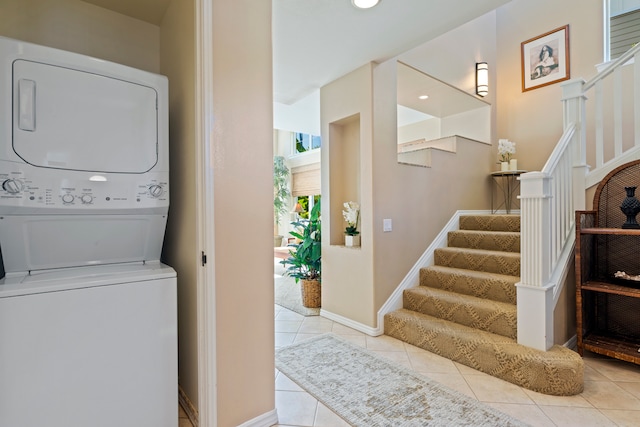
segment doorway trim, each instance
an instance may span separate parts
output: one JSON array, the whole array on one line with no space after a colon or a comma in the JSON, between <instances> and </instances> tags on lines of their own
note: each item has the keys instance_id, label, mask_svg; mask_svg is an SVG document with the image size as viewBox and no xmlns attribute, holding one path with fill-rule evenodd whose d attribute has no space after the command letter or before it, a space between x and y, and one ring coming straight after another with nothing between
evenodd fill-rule
<instances>
[{"instance_id":1,"label":"doorway trim","mask_svg":"<svg viewBox=\"0 0 640 427\"><path fill-rule=\"evenodd\" d=\"M213 0L195 0L196 53L196 85L195 89L196 107L196 193L197 205L196 214L198 247L203 258L202 265L197 274L198 376L198 427L215 427L217 419L217 412L216 333L215 264L214 225L213 192L213 171L210 167L213 108ZM205 256L211 261L205 262Z\"/></svg>"}]
</instances>

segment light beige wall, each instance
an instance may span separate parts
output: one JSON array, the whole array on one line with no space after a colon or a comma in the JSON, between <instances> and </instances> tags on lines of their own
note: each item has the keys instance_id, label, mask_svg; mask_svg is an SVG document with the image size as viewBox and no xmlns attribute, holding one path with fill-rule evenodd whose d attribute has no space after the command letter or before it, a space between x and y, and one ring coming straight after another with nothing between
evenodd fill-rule
<instances>
[{"instance_id":1,"label":"light beige wall","mask_svg":"<svg viewBox=\"0 0 640 427\"><path fill-rule=\"evenodd\" d=\"M571 77L589 79L596 74L595 65L603 61L602 0L564 0L560 8L557 1L543 0L533 2L525 0L513 0L497 10L497 66L495 70L498 84L497 111L498 138L506 138L517 143L518 167L528 170L540 170L562 134L562 125L561 84L554 84L522 93L521 50L521 42L565 25L569 24Z\"/></svg>"},{"instance_id":2,"label":"light beige wall","mask_svg":"<svg viewBox=\"0 0 640 427\"><path fill-rule=\"evenodd\" d=\"M467 141L457 144L457 154L433 151L432 168L402 165L396 163L395 142L395 122L387 118L395 114L395 77L395 64L388 62L377 66L374 75L375 102L373 168L374 207L373 230L374 247L375 311L379 309L443 227L457 210L489 208L489 174L493 166L490 161L490 145ZM383 221L386 217L393 220L393 232L383 232Z\"/></svg>"},{"instance_id":3,"label":"light beige wall","mask_svg":"<svg viewBox=\"0 0 640 427\"><path fill-rule=\"evenodd\" d=\"M554 343L563 345L576 335L577 320L576 315L576 296L575 273L575 263L571 262L566 283L558 299L558 302L554 311Z\"/></svg>"},{"instance_id":4,"label":"light beige wall","mask_svg":"<svg viewBox=\"0 0 640 427\"><path fill-rule=\"evenodd\" d=\"M442 118L442 136L449 136L456 135L482 142L491 144L491 105L487 106Z\"/></svg>"},{"instance_id":5,"label":"light beige wall","mask_svg":"<svg viewBox=\"0 0 640 427\"><path fill-rule=\"evenodd\" d=\"M373 203L372 234L374 245L374 313L383 305L411 268L455 212L467 209L490 209L490 186L489 174L496 167L488 144L466 142L458 145L458 154L434 152L432 168L402 165L396 163L396 72L395 59L376 66L374 74L374 132L372 160ZM403 62L471 94L475 94L475 62L486 61L492 66L495 62L495 32L489 29L495 28L495 13L489 13L398 57ZM383 221L386 217L393 220L393 232L383 232ZM484 100L490 104L494 101L494 82L491 78L490 93Z\"/></svg>"},{"instance_id":6,"label":"light beige wall","mask_svg":"<svg viewBox=\"0 0 640 427\"><path fill-rule=\"evenodd\" d=\"M272 177L273 131L271 18L271 2L257 2L253 0L213 0L213 131L210 142L213 154L209 161L213 171L214 186L213 190L215 247L209 257L214 262L215 282L207 285L215 287L216 309L216 341L217 353L218 427L236 426L275 409L274 372L274 325L273 238ZM249 200L252 209L246 208Z\"/></svg>"},{"instance_id":7,"label":"light beige wall","mask_svg":"<svg viewBox=\"0 0 640 427\"><path fill-rule=\"evenodd\" d=\"M25 41L83 54L153 72L158 73L160 62L159 49L160 39L158 27L78 0L1 0L0 5L0 35Z\"/></svg>"},{"instance_id":8,"label":"light beige wall","mask_svg":"<svg viewBox=\"0 0 640 427\"><path fill-rule=\"evenodd\" d=\"M554 84L522 93L521 54L521 42L569 24L571 78L582 78L589 81L597 72L595 65L603 61L602 0L565 0L560 8L553 0L542 0L535 2L524 0L513 0L497 10L498 53L496 73L498 98L497 120L499 137L509 139L517 143L518 168L529 170L541 170L562 133L563 119L561 99L562 95L561 84ZM575 279L571 273L554 311L554 342L563 345L575 332ZM587 193L587 206L591 207L593 195L593 191ZM588 156L587 162L593 164L593 153Z\"/></svg>"},{"instance_id":9,"label":"light beige wall","mask_svg":"<svg viewBox=\"0 0 640 427\"><path fill-rule=\"evenodd\" d=\"M495 169L490 145L469 142L459 143L458 154L436 152L433 169L397 164L396 93L396 58L381 64L368 64L321 89L323 148L323 309L371 327L377 327L377 312L455 211L461 209L488 209L490 205L489 172ZM495 27L495 13L490 13L398 57L402 61L471 94L475 93L475 63L481 61L495 62L495 32L485 30ZM328 163L335 160L330 151L335 149L329 124L358 114L360 139L357 177L359 181L359 202L362 207L361 226L362 247L354 250L338 246L338 237L345 225L341 218L342 203L347 201L341 191L340 180L351 179L336 174ZM392 219L393 231L383 232L383 219ZM442 51L451 52L451 46L456 46L455 55L442 56ZM491 93L485 100L491 104L495 95Z\"/></svg>"},{"instance_id":10,"label":"light beige wall","mask_svg":"<svg viewBox=\"0 0 640 427\"><path fill-rule=\"evenodd\" d=\"M399 144L415 141L423 138L427 140L437 139L444 136L441 131L441 119L437 118L431 118L422 121L398 127L397 132L397 139Z\"/></svg>"},{"instance_id":11,"label":"light beige wall","mask_svg":"<svg viewBox=\"0 0 640 427\"><path fill-rule=\"evenodd\" d=\"M172 189L168 221L163 253L163 261L171 266L177 271L178 283L178 294L179 384L193 405L198 408L198 399L197 294L197 274L200 267L196 235L196 181L195 96L195 65L194 0L173 0L169 6L160 27L161 45L161 73L169 78L170 129L170 180Z\"/></svg>"},{"instance_id":12,"label":"light beige wall","mask_svg":"<svg viewBox=\"0 0 640 427\"><path fill-rule=\"evenodd\" d=\"M322 216L323 220L322 259L322 306L324 310L373 327L375 319L373 303L374 292L373 283L372 194L371 172L372 168L372 82L373 64L368 64L321 88L321 130L323 142L321 167L322 171ZM354 201L361 205L360 232L361 248L348 248L344 246L343 232L346 226L342 216L343 202Z\"/></svg>"}]
</instances>

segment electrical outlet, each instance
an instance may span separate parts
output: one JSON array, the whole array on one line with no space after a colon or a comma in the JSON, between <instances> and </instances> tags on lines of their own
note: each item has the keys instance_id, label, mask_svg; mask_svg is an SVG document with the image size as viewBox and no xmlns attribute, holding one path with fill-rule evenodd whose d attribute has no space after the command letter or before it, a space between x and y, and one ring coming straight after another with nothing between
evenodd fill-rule
<instances>
[{"instance_id":1,"label":"electrical outlet","mask_svg":"<svg viewBox=\"0 0 640 427\"><path fill-rule=\"evenodd\" d=\"M391 232L392 230L392 219L383 219L383 232Z\"/></svg>"}]
</instances>

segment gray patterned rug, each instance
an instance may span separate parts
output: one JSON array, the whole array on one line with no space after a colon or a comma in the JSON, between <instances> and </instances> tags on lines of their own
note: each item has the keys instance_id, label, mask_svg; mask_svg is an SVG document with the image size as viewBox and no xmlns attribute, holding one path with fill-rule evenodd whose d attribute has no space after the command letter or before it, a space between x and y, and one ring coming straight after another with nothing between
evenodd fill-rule
<instances>
[{"instance_id":1,"label":"gray patterned rug","mask_svg":"<svg viewBox=\"0 0 640 427\"><path fill-rule=\"evenodd\" d=\"M281 306L296 312L304 316L317 316L320 312L320 308L308 308L303 306L300 285L295 283L295 279L284 275L284 267L275 262L274 269L275 303Z\"/></svg>"},{"instance_id":2,"label":"gray patterned rug","mask_svg":"<svg viewBox=\"0 0 640 427\"><path fill-rule=\"evenodd\" d=\"M353 426L358 427L482 426L493 427L500 426L526 426L521 422L456 391L452 390L406 368L398 366L371 352L348 342L332 334L324 334L287 347L276 349L276 366L279 370Z\"/></svg>"}]
</instances>

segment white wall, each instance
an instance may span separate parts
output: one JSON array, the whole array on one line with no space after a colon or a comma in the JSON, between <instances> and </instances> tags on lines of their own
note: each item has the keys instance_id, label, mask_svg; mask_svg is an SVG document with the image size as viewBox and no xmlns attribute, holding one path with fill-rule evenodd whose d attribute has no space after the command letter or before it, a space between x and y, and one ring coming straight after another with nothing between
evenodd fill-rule
<instances>
[{"instance_id":1,"label":"white wall","mask_svg":"<svg viewBox=\"0 0 640 427\"><path fill-rule=\"evenodd\" d=\"M307 133L314 135L321 135L320 116L320 91L316 90L293 104L289 105L277 102L274 102L274 129L289 130L287 131Z\"/></svg>"}]
</instances>

